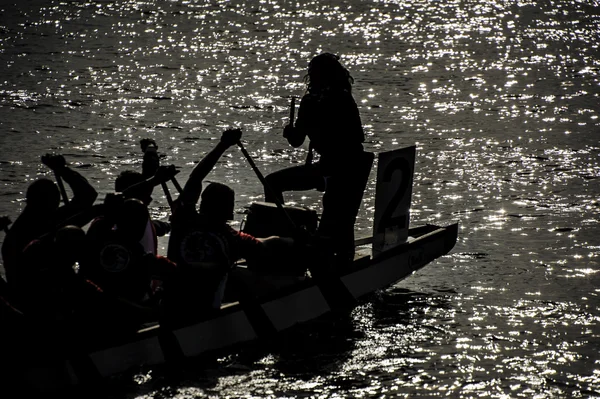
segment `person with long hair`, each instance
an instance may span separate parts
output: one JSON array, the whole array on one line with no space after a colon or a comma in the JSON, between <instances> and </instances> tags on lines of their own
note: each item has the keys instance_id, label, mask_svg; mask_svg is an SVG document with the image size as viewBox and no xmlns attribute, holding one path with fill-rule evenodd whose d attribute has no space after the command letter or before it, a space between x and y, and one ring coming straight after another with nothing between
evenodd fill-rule
<instances>
[{"instance_id":1,"label":"person with long hair","mask_svg":"<svg viewBox=\"0 0 600 399\"><path fill-rule=\"evenodd\" d=\"M283 135L293 147L300 147L307 137L310 141L308 158L306 163L271 173L266 178L269 188L265 193L265 201L270 202L283 201L283 191L301 191L314 189L323 192L323 210L318 232L322 236L331 239L333 251L340 260L347 261L354 255L354 225L373 160L373 154L364 151L363 144L365 137L357 105L352 95L352 86L354 80L347 69L341 64L338 56L330 53L322 53L311 60L308 66L308 72L304 79L307 86L306 94L302 98L295 123L291 121L284 129ZM311 157L313 149L320 157L315 163Z\"/></svg>"}]
</instances>

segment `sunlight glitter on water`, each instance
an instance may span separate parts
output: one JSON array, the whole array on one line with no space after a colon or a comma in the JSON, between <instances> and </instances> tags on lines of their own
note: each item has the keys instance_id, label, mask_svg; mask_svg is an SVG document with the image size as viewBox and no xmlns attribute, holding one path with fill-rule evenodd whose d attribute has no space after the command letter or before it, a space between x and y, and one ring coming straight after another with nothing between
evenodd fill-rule
<instances>
[{"instance_id":1,"label":"sunlight glitter on water","mask_svg":"<svg viewBox=\"0 0 600 399\"><path fill-rule=\"evenodd\" d=\"M155 138L170 161L182 167L182 181L227 125L243 125L248 148L264 173L304 160L305 149L292 150L281 138L291 95L300 96L308 60L322 50L338 52L355 77L354 94L360 107L369 150L380 151L419 143L411 219L413 224L461 220L461 232L455 252L401 283L412 295L393 289L353 314L351 330L335 331L337 340L351 342L337 351L315 340L317 365L299 349L289 356L268 356L244 365L246 372L215 371L214 377L162 391L158 390L144 397L293 397L405 396L438 397L555 397L595 395L600 389L598 350L598 193L596 180L600 175L598 138L598 11L593 2L477 1L349 1L340 3L267 1L167 2L130 0L121 2L59 2L22 12L2 24L7 26L0 44L5 71L0 88L3 133L0 142L6 151L1 164L7 200L4 210L13 213L20 208L26 183L42 172L37 157L50 149L64 150L75 163L93 165L84 171L106 192L120 169L139 165L138 139L147 136ZM240 207L263 194L239 153L224 159L210 179L235 182ZM372 177L356 228L367 236L372 226L375 189ZM303 193L289 198L292 203L320 209L320 195ZM159 217L167 217L167 203L157 195L152 212Z\"/></svg>"}]
</instances>

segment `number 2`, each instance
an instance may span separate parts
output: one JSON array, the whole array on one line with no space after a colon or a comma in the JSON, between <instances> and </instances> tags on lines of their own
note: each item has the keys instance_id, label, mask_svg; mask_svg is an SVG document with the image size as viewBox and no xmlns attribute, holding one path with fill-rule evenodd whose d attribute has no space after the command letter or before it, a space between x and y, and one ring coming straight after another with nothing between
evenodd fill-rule
<instances>
[{"instance_id":1,"label":"number 2","mask_svg":"<svg viewBox=\"0 0 600 399\"><path fill-rule=\"evenodd\" d=\"M405 227L408 222L406 213L395 217L393 215L401 201L410 187L411 166L405 158L394 158L387 166L384 172L383 181L386 182L391 182L394 172L400 171L401 175L400 183L390 201L383 212L379 226L378 232L384 232L386 228L394 226L400 226Z\"/></svg>"}]
</instances>

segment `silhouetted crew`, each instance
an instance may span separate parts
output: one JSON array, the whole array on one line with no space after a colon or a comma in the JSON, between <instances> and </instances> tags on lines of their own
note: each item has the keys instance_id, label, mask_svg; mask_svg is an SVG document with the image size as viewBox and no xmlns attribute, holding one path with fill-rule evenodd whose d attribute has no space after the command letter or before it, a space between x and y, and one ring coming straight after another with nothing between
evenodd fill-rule
<instances>
[{"instance_id":1,"label":"silhouetted crew","mask_svg":"<svg viewBox=\"0 0 600 399\"><path fill-rule=\"evenodd\" d=\"M51 169L71 187L74 196L66 205L60 206L60 194L57 185L51 180L44 178L35 181L28 187L26 195L26 205L23 211L13 224L6 236L2 248L2 254L7 282L11 285L15 282L15 271L19 266L19 259L25 247L33 240L54 229L66 220L92 206L97 196L97 192L82 175L68 167L62 155L48 155L42 156L42 162Z\"/></svg>"},{"instance_id":2,"label":"silhouetted crew","mask_svg":"<svg viewBox=\"0 0 600 399\"><path fill-rule=\"evenodd\" d=\"M56 334L55 338L63 345L70 346L75 340L84 345L92 345L97 342L89 337L106 338L105 334L116 335L126 332L135 332L142 322L156 320L156 315L151 309L140 306L124 298L104 290L81 273L77 273L77 263L82 261L90 249L86 246L86 233L78 226L65 226L38 239L34 240L23 250L23 266L19 269L20 279L19 302L26 318L35 326L44 325L45 334Z\"/></svg>"},{"instance_id":3,"label":"silhouetted crew","mask_svg":"<svg viewBox=\"0 0 600 399\"><path fill-rule=\"evenodd\" d=\"M152 221L148 209L149 201L143 202L142 198L147 198L154 187L171 179L177 174L176 167L171 166L159 166L152 177L145 179L138 172L131 172L131 176L139 176L120 187L118 178L116 186L122 193L107 195L103 204L104 212L92 222L88 231L88 241L91 246L90 256L83 261L82 270L92 280L108 291L114 291L130 300L150 305L150 301L159 299L156 295L162 290L163 274L169 273L172 265L163 257L157 255L157 233L163 225L167 227L159 234L164 235L170 228L168 223ZM110 248L126 248L132 258L125 269L119 269L120 273L113 273L107 259L102 257L103 253L108 254ZM111 242L119 243L118 247L111 247ZM120 251L113 252L113 256L118 256ZM146 284L141 289L136 284Z\"/></svg>"},{"instance_id":4,"label":"silhouetted crew","mask_svg":"<svg viewBox=\"0 0 600 399\"><path fill-rule=\"evenodd\" d=\"M363 144L365 138L357 105L352 96L351 90L353 79L346 68L341 65L338 56L328 53L323 53L313 58L310 62L305 80L307 84L307 92L302 98L295 125L289 124L284 128L284 136L293 147L300 147L308 136L310 140L309 154L305 164L284 169L268 175L266 179L275 194L265 191L265 200L270 202L283 201L283 191L290 191L315 189L325 192L323 198L323 211L318 230L319 234L332 239L334 252L345 261L354 254L354 225L373 160L373 154L364 151ZM318 162L312 162L312 150L321 156Z\"/></svg>"},{"instance_id":5,"label":"silhouetted crew","mask_svg":"<svg viewBox=\"0 0 600 399\"><path fill-rule=\"evenodd\" d=\"M152 194L154 187L162 182L153 178L159 170L159 156L157 152L158 147L153 139L141 139L140 144L143 154L142 169L142 173L132 170L126 170L121 172L115 180L115 191L118 193L124 193L127 198L135 198L141 201L148 207L152 201ZM149 218L144 234L140 240L146 251L151 252L156 255L158 252L158 237L166 235L170 230L169 224L165 222Z\"/></svg>"},{"instance_id":6,"label":"silhouetted crew","mask_svg":"<svg viewBox=\"0 0 600 399\"><path fill-rule=\"evenodd\" d=\"M181 318L195 318L220 307L228 274L238 259L259 258L269 260L270 245L292 245L292 239L276 237L259 239L234 229L226 223L233 218L235 194L233 190L224 184L211 183L202 192L202 182L228 148L238 143L241 137L241 130L226 130L217 146L204 157L193 170L180 196L175 202L171 223L172 227L168 251L168 258L177 264L177 278L165 284L165 312L168 317L181 320ZM199 210L195 209L201 196Z\"/></svg>"},{"instance_id":7,"label":"silhouetted crew","mask_svg":"<svg viewBox=\"0 0 600 399\"><path fill-rule=\"evenodd\" d=\"M70 320L73 316L74 309L82 304L82 299L79 290L83 288L85 284L78 284L80 278L76 275L74 265L85 252L85 233L81 228L74 226L66 226L32 241L24 248L20 267L17 271L19 284L18 289L19 304L25 315L36 322L41 323L61 323Z\"/></svg>"},{"instance_id":8,"label":"silhouetted crew","mask_svg":"<svg viewBox=\"0 0 600 399\"><path fill-rule=\"evenodd\" d=\"M153 281L162 281L167 274L171 273L174 265L163 257L156 255L142 244L142 238L146 231L149 218L147 207L139 200L134 198L124 199L120 195L107 196L105 203L105 215L94 220L87 232L86 242L88 250L87 255L81 262L81 273L109 293L137 304L150 306L154 304L155 288L152 284ZM169 173L166 177L173 175Z\"/></svg>"},{"instance_id":9,"label":"silhouetted crew","mask_svg":"<svg viewBox=\"0 0 600 399\"><path fill-rule=\"evenodd\" d=\"M23 375L29 359L27 349L31 347L30 343L27 339L27 333L32 330L27 326L25 318L22 312L14 307L10 297L9 287L3 279L0 279L0 340L2 347L0 365L0 374L3 384L3 389L7 392L18 392L23 386L24 379Z\"/></svg>"}]
</instances>

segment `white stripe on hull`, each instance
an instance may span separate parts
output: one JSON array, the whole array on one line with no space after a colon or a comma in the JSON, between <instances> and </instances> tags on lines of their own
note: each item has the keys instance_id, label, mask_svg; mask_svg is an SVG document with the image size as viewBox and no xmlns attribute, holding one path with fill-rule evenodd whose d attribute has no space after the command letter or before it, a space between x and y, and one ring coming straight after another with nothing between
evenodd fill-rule
<instances>
[{"instance_id":1,"label":"white stripe on hull","mask_svg":"<svg viewBox=\"0 0 600 399\"><path fill-rule=\"evenodd\" d=\"M105 377L111 375L124 372L134 366L149 365L154 365L166 362L157 336L149 338L96 352L89 355L101 376Z\"/></svg>"},{"instance_id":2,"label":"white stripe on hull","mask_svg":"<svg viewBox=\"0 0 600 399\"><path fill-rule=\"evenodd\" d=\"M259 338L249 318L253 318L254 327L261 333L270 334L269 326L263 326L259 323L270 323L276 332L282 331L304 322L318 318L331 310L330 306L318 285L309 285L294 292L283 289L280 297L270 299L262 303L256 303L246 309L242 308L239 303L225 305L218 316L171 332L185 357L193 357L234 345L252 341ZM453 244L450 239L456 240L456 225L451 228L440 228L425 232L407 243L406 247L391 249L387 257L383 255L372 259L365 259L365 267L339 278L354 298L359 298L401 280L433 260L449 252ZM115 347L93 352L89 356L101 376L109 376L129 371L134 367L155 365L165 363L165 355L161 346L159 326L152 326L142 331L139 340ZM66 368L64 372L72 383L78 383L79 376L74 368L78 364L66 362ZM340 287L328 280L323 283L323 289L335 289ZM29 370L31 375L43 374L48 370L40 370L33 367ZM361 264L359 259L355 265Z\"/></svg>"},{"instance_id":3,"label":"white stripe on hull","mask_svg":"<svg viewBox=\"0 0 600 399\"><path fill-rule=\"evenodd\" d=\"M312 286L290 295L267 302L262 305L264 311L273 324L277 331L281 331L294 325L300 323L316 318L331 310L318 287Z\"/></svg>"},{"instance_id":4,"label":"white stripe on hull","mask_svg":"<svg viewBox=\"0 0 600 399\"><path fill-rule=\"evenodd\" d=\"M405 266L399 266L404 264L409 255L403 253L401 257L394 257L375 264L351 274L342 277L341 279L351 293L355 298L359 298L378 289L388 286L390 283L398 280L410 273L410 270Z\"/></svg>"},{"instance_id":5,"label":"white stripe on hull","mask_svg":"<svg viewBox=\"0 0 600 399\"><path fill-rule=\"evenodd\" d=\"M149 365L155 365L164 363L165 359L157 336L156 336L119 346L96 352L90 354L90 357L101 376L109 376L118 373L124 372L134 366Z\"/></svg>"},{"instance_id":6,"label":"white stripe on hull","mask_svg":"<svg viewBox=\"0 0 600 399\"><path fill-rule=\"evenodd\" d=\"M444 241L433 240L428 242L424 239L442 233L444 229L438 229L408 243L410 249L395 256L379 261L375 258L370 266L358 271L342 277L341 279L351 293L357 298L388 286L406 277L427 264L445 253Z\"/></svg>"},{"instance_id":7,"label":"white stripe on hull","mask_svg":"<svg viewBox=\"0 0 600 399\"><path fill-rule=\"evenodd\" d=\"M256 339L257 337L248 319L242 310L235 312L174 331L175 336L178 341L183 353L187 357L193 357L205 352Z\"/></svg>"}]
</instances>

